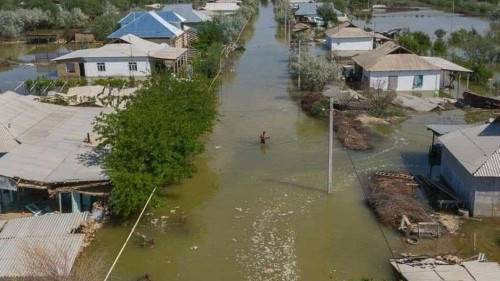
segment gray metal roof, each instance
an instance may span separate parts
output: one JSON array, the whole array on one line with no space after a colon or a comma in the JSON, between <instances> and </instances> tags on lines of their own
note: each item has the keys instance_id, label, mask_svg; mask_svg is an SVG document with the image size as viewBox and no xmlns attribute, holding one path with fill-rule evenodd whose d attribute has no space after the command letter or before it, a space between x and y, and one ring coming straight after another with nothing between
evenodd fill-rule
<instances>
[{"instance_id":1,"label":"gray metal roof","mask_svg":"<svg viewBox=\"0 0 500 281\"><path fill-rule=\"evenodd\" d=\"M437 263L432 265L414 265L402 263L398 263L391 259L391 264L408 281L485 281L500 280L500 267L498 263L492 262L468 261L461 264L441 264Z\"/></svg>"},{"instance_id":2,"label":"gray metal roof","mask_svg":"<svg viewBox=\"0 0 500 281\"><path fill-rule=\"evenodd\" d=\"M205 21L209 20L209 17L202 12L195 10L192 8L192 4L168 4L164 6L163 10L166 11L170 11L174 12L184 18L186 23L196 23Z\"/></svg>"},{"instance_id":3,"label":"gray metal roof","mask_svg":"<svg viewBox=\"0 0 500 281\"><path fill-rule=\"evenodd\" d=\"M473 127L475 125L468 125L464 124L456 125L448 125L436 124L432 124L426 126L428 130L430 130L440 136L448 133L456 131L461 129L465 129Z\"/></svg>"},{"instance_id":4,"label":"gray metal roof","mask_svg":"<svg viewBox=\"0 0 500 281\"><path fill-rule=\"evenodd\" d=\"M0 232L0 278L24 277L41 276L47 274L47 269L42 269L43 265L42 259L51 259L45 264L52 266L51 270L55 270L60 275L67 275L71 272L74 262L80 251L85 238L85 234L71 234L72 230L78 227L88 219L88 212L83 213L57 214L16 219L5 221L0 221L0 225L5 225Z\"/></svg>"},{"instance_id":5,"label":"gray metal roof","mask_svg":"<svg viewBox=\"0 0 500 281\"><path fill-rule=\"evenodd\" d=\"M112 112L110 108L68 107L43 103L34 100L33 96L22 96L12 92L7 92L0 95L0 124L6 127L21 144L0 158L0 176L12 177L18 177L22 179L47 183L69 181L94 180L107 180L99 164L99 156L93 152L96 144L97 135L93 133L93 119L102 112ZM92 143L85 143L88 132Z\"/></svg>"},{"instance_id":6,"label":"gray metal roof","mask_svg":"<svg viewBox=\"0 0 500 281\"><path fill-rule=\"evenodd\" d=\"M297 3L298 9L295 13L295 15L300 16L317 16L317 8L323 5L323 3ZM343 16L345 14L340 11L334 8L335 13L339 16Z\"/></svg>"},{"instance_id":7,"label":"gray metal roof","mask_svg":"<svg viewBox=\"0 0 500 281\"><path fill-rule=\"evenodd\" d=\"M493 122L488 124L484 124L464 129L460 129L442 136L438 138L443 144L454 156L473 176L480 177L500 177L500 120L498 119Z\"/></svg>"},{"instance_id":8,"label":"gray metal roof","mask_svg":"<svg viewBox=\"0 0 500 281\"><path fill-rule=\"evenodd\" d=\"M442 58L438 57L427 57L423 56L422 58L429 62L430 63L437 66L443 70L457 72L463 72L472 73L473 71L471 70L454 63Z\"/></svg>"},{"instance_id":9,"label":"gray metal roof","mask_svg":"<svg viewBox=\"0 0 500 281\"><path fill-rule=\"evenodd\" d=\"M67 234L71 234L72 230L76 228L89 219L89 212L82 212L80 213L70 213L36 216L14 219L6 221L0 221L0 226L2 222L6 223L5 227L0 232L0 239L24 238L29 237L40 237L62 235Z\"/></svg>"}]
</instances>

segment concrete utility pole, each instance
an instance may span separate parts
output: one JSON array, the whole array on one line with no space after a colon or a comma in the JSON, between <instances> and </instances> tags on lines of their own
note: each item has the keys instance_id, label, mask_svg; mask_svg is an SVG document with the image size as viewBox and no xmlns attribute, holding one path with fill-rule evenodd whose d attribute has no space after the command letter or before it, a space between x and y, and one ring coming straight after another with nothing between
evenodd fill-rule
<instances>
[{"instance_id":1,"label":"concrete utility pole","mask_svg":"<svg viewBox=\"0 0 500 281\"><path fill-rule=\"evenodd\" d=\"M301 86L300 88L301 82L300 76L301 68L300 66L301 62L301 41L299 38L298 51L298 89L300 90Z\"/></svg>"},{"instance_id":2,"label":"concrete utility pole","mask_svg":"<svg viewBox=\"0 0 500 281\"><path fill-rule=\"evenodd\" d=\"M333 98L329 97L330 106L329 111L329 137L328 158L328 176L327 193L329 194L333 192L332 180L333 168L332 157L333 159L333 111L334 113L333 104Z\"/></svg>"}]
</instances>

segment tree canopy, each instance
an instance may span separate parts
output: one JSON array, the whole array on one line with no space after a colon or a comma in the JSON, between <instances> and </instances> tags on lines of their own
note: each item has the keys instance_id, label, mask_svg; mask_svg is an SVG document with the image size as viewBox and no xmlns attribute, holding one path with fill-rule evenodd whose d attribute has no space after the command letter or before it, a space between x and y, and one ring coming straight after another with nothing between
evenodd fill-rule
<instances>
[{"instance_id":1,"label":"tree canopy","mask_svg":"<svg viewBox=\"0 0 500 281\"><path fill-rule=\"evenodd\" d=\"M217 113L216 109L217 105L215 93L207 88L209 84L206 78L201 78L193 80L181 79L165 74L161 74L152 78L148 86L143 88L139 93L130 100L126 108L107 115L103 115L97 118L95 125L95 130L100 136L100 148L109 150L104 158L104 167L114 187L111 197L110 203L116 213L125 216L139 210L155 187L163 187L180 181L193 175L196 169L192 159L204 150L200 137L212 128Z\"/></svg>"}]
</instances>

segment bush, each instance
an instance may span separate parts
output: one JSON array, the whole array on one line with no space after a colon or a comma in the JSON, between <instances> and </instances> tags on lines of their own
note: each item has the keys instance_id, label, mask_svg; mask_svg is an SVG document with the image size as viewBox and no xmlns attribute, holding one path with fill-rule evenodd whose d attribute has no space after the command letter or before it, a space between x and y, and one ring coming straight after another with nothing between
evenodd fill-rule
<instances>
[{"instance_id":1,"label":"bush","mask_svg":"<svg viewBox=\"0 0 500 281\"><path fill-rule=\"evenodd\" d=\"M329 61L324 56L313 56L303 51L300 57L300 64L298 54L294 52L291 57L290 61L291 68L295 78L300 74L301 82L300 88L303 90L314 91L321 91L327 83L338 80L340 73L340 69L337 64Z\"/></svg>"}]
</instances>

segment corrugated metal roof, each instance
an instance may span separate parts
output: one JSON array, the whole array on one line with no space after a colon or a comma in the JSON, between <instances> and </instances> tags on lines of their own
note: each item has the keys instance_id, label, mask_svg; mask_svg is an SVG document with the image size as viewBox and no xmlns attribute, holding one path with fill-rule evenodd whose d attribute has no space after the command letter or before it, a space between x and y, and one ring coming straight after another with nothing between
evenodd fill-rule
<instances>
[{"instance_id":1,"label":"corrugated metal roof","mask_svg":"<svg viewBox=\"0 0 500 281\"><path fill-rule=\"evenodd\" d=\"M372 38L375 36L371 34L362 29L355 27L347 27L342 29L341 29L330 37L333 38Z\"/></svg>"},{"instance_id":2,"label":"corrugated metal roof","mask_svg":"<svg viewBox=\"0 0 500 281\"><path fill-rule=\"evenodd\" d=\"M82 213L58 214L15 219L7 221L0 221L0 265L0 278L43 276L48 273L45 269L41 269L42 265L40 259L51 259L47 264L56 268L49 268L56 271L60 275L68 275L73 267L74 262L80 251L85 238L85 234L71 234L72 230L78 227L86 221L90 215L87 211ZM2 223L4 226L2 230Z\"/></svg>"},{"instance_id":3,"label":"corrugated metal roof","mask_svg":"<svg viewBox=\"0 0 500 281\"><path fill-rule=\"evenodd\" d=\"M454 63L442 58L438 57L427 57L423 56L425 57L421 57L430 63L444 70L458 72L465 72L472 73L473 71L471 70Z\"/></svg>"},{"instance_id":4,"label":"corrugated metal roof","mask_svg":"<svg viewBox=\"0 0 500 281\"><path fill-rule=\"evenodd\" d=\"M438 108L442 108L438 103L429 99L412 95L410 94L406 94L398 93L396 99L395 98L395 103L400 105L404 107L410 108L417 111L428 112Z\"/></svg>"},{"instance_id":5,"label":"corrugated metal roof","mask_svg":"<svg viewBox=\"0 0 500 281\"><path fill-rule=\"evenodd\" d=\"M467 261L460 264L434 264L420 265L422 264L415 265L404 263L398 263L394 260L391 260L391 264L407 281L485 281L500 280L500 267L498 263L492 262Z\"/></svg>"},{"instance_id":6,"label":"corrugated metal roof","mask_svg":"<svg viewBox=\"0 0 500 281\"><path fill-rule=\"evenodd\" d=\"M0 153L5 153L10 151L18 146L19 144L15 139L15 138L9 130L5 126L0 124Z\"/></svg>"},{"instance_id":7,"label":"corrugated metal roof","mask_svg":"<svg viewBox=\"0 0 500 281\"><path fill-rule=\"evenodd\" d=\"M500 147L500 120L488 124L484 124L464 129L457 130L439 137L439 139L443 144L464 167L473 175L479 177L487 176L488 177L500 177L500 167L499 169L500 157L498 151Z\"/></svg>"},{"instance_id":8,"label":"corrugated metal roof","mask_svg":"<svg viewBox=\"0 0 500 281\"><path fill-rule=\"evenodd\" d=\"M93 119L102 112L111 112L113 109L84 107L68 107L38 102L29 96L22 96L12 92L8 92L0 95L0 124L8 124L12 133L21 144L0 158L0 175L8 177L18 177L22 179L49 183L74 180L103 180L107 179L99 164L99 156L93 152L96 142L97 135L93 132ZM93 144L84 143L88 133Z\"/></svg>"},{"instance_id":9,"label":"corrugated metal roof","mask_svg":"<svg viewBox=\"0 0 500 281\"><path fill-rule=\"evenodd\" d=\"M464 124L456 125L450 125L436 124L432 124L426 126L428 130L430 130L440 136L448 133L456 131L461 129L465 129L473 127L475 125L468 125Z\"/></svg>"},{"instance_id":10,"label":"corrugated metal roof","mask_svg":"<svg viewBox=\"0 0 500 281\"><path fill-rule=\"evenodd\" d=\"M70 213L36 216L14 219L7 221L6 225L0 232L0 239L22 238L33 237L38 237L53 236L65 234L71 234L72 230L73 230L89 219L89 212L82 212L80 213Z\"/></svg>"},{"instance_id":11,"label":"corrugated metal roof","mask_svg":"<svg viewBox=\"0 0 500 281\"><path fill-rule=\"evenodd\" d=\"M51 259L48 263L54 264L55 268L50 269L56 270L59 275L67 275L70 273L74 263L81 249L85 236L84 234L67 234L65 235L9 239L0 239L0 278L26 277L41 276L46 275L47 272L37 267L38 259L45 257L49 257ZM33 252L37 253L41 253L42 257L33 257Z\"/></svg>"},{"instance_id":12,"label":"corrugated metal roof","mask_svg":"<svg viewBox=\"0 0 500 281\"><path fill-rule=\"evenodd\" d=\"M132 34L138 37L143 38L173 38L180 35L184 32L177 27L169 23L155 12L151 11L142 15L129 23L123 26L111 34L106 38L111 39L115 39L128 34Z\"/></svg>"}]
</instances>

